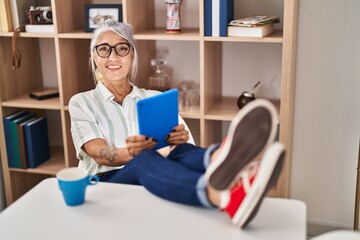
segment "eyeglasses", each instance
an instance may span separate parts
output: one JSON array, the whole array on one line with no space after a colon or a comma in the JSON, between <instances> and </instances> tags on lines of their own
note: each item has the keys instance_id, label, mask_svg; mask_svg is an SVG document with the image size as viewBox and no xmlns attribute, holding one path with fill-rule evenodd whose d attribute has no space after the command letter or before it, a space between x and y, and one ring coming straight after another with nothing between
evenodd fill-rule
<instances>
[{"instance_id":1,"label":"eyeglasses","mask_svg":"<svg viewBox=\"0 0 360 240\"><path fill-rule=\"evenodd\" d=\"M99 56L103 58L106 58L110 56L112 52L113 49L115 49L116 54L121 57L124 57L128 55L132 46L131 43L121 42L113 46L108 45L110 44L104 43L100 44L95 46L94 48Z\"/></svg>"}]
</instances>

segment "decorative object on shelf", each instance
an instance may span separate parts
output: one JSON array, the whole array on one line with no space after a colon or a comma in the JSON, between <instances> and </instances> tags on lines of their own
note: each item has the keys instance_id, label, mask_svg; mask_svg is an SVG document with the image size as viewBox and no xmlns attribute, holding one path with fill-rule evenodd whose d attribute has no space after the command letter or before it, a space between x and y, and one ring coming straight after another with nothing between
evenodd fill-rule
<instances>
[{"instance_id":1,"label":"decorative object on shelf","mask_svg":"<svg viewBox=\"0 0 360 240\"><path fill-rule=\"evenodd\" d=\"M189 109L200 105L200 98L199 89L195 86L194 82L188 81L183 81L178 85L179 93L179 109L182 110Z\"/></svg>"},{"instance_id":2,"label":"decorative object on shelf","mask_svg":"<svg viewBox=\"0 0 360 240\"><path fill-rule=\"evenodd\" d=\"M33 25L51 24L53 23L53 19L52 10L51 6L40 6L34 7L36 6L30 6L30 7L26 12L27 15L29 20L29 23Z\"/></svg>"},{"instance_id":3,"label":"decorative object on shelf","mask_svg":"<svg viewBox=\"0 0 360 240\"><path fill-rule=\"evenodd\" d=\"M204 0L204 36L227 37L227 27L229 22L234 19L234 0Z\"/></svg>"},{"instance_id":4,"label":"decorative object on shelf","mask_svg":"<svg viewBox=\"0 0 360 240\"><path fill-rule=\"evenodd\" d=\"M245 105L251 101L256 99L255 94L255 90L260 83L260 81L258 81L253 87L251 91L250 92L246 91L242 92L242 93L239 97L237 101L237 105L239 108L240 109L245 106Z\"/></svg>"},{"instance_id":5,"label":"decorative object on shelf","mask_svg":"<svg viewBox=\"0 0 360 240\"><path fill-rule=\"evenodd\" d=\"M168 75L165 71L166 61L163 59L152 59L150 63L151 63L151 65L155 71L155 73L151 76L149 77L150 87L150 88L154 90L165 91L170 89L171 83L170 85L170 80Z\"/></svg>"},{"instance_id":6,"label":"decorative object on shelf","mask_svg":"<svg viewBox=\"0 0 360 240\"><path fill-rule=\"evenodd\" d=\"M42 100L52 98L59 97L59 92L58 88L45 88L37 90L36 90L29 93L29 97L38 100Z\"/></svg>"},{"instance_id":7,"label":"decorative object on shelf","mask_svg":"<svg viewBox=\"0 0 360 240\"><path fill-rule=\"evenodd\" d=\"M122 11L122 4L85 4L85 11L84 15L85 19L84 18L85 28L85 32L91 32L104 22L109 19L116 20L120 22L124 21L123 20Z\"/></svg>"},{"instance_id":8,"label":"decorative object on shelf","mask_svg":"<svg viewBox=\"0 0 360 240\"><path fill-rule=\"evenodd\" d=\"M54 28L53 21L52 10L51 6L30 6L30 7L26 12L27 17L28 15L28 23L31 23L25 25L25 31L27 32L44 33L54 33Z\"/></svg>"},{"instance_id":9,"label":"decorative object on shelf","mask_svg":"<svg viewBox=\"0 0 360 240\"><path fill-rule=\"evenodd\" d=\"M167 25L166 29L167 33L177 33L181 32L181 24L180 9L182 1L183 0L165 0L165 1L167 8Z\"/></svg>"}]
</instances>

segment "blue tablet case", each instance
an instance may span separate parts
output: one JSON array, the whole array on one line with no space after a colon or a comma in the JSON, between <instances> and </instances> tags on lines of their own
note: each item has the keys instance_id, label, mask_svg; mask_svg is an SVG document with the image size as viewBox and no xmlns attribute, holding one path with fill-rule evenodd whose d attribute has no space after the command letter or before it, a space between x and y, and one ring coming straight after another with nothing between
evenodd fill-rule
<instances>
[{"instance_id":1,"label":"blue tablet case","mask_svg":"<svg viewBox=\"0 0 360 240\"><path fill-rule=\"evenodd\" d=\"M139 133L148 137L152 137L158 139L158 144L154 148L155 150L169 145L165 140L166 135L171 132L174 127L178 125L178 89L172 89L159 94L154 96L139 100L137 103L137 111L139 127Z\"/></svg>"}]
</instances>

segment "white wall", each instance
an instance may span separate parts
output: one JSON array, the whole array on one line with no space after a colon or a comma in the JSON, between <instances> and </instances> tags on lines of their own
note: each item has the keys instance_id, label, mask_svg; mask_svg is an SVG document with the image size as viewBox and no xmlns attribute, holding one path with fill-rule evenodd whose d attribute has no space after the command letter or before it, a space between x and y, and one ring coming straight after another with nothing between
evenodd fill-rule
<instances>
[{"instance_id":1,"label":"white wall","mask_svg":"<svg viewBox=\"0 0 360 240\"><path fill-rule=\"evenodd\" d=\"M291 184L291 197L303 200L307 205L309 222L348 227L352 227L354 214L354 207L356 172L360 132L360 29L358 24L360 20L360 0L300 0L298 42L295 106L294 139Z\"/></svg>"}]
</instances>

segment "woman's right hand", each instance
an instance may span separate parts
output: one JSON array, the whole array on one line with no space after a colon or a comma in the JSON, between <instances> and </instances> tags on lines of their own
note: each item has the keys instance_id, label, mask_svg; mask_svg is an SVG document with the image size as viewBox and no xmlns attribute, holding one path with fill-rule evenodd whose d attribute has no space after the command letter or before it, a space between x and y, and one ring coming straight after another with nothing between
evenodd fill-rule
<instances>
[{"instance_id":1,"label":"woman's right hand","mask_svg":"<svg viewBox=\"0 0 360 240\"><path fill-rule=\"evenodd\" d=\"M141 135L133 135L135 136L130 136L126 138L127 149L130 156L133 157L137 156L141 151L151 149L156 146L157 142L155 139L146 137L147 136Z\"/></svg>"}]
</instances>

